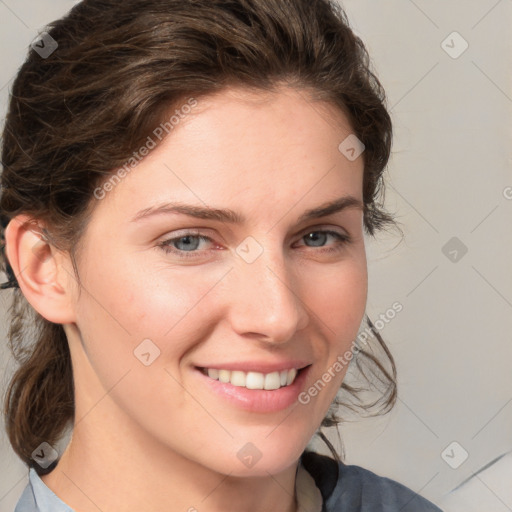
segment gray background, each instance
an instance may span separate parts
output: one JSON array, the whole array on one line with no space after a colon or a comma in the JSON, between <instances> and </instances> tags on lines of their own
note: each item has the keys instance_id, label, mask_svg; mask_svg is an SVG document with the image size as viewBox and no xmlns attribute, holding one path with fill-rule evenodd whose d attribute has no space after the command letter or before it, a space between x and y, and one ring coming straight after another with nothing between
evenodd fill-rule
<instances>
[{"instance_id":1,"label":"gray background","mask_svg":"<svg viewBox=\"0 0 512 512\"><path fill-rule=\"evenodd\" d=\"M388 94L395 130L393 154L389 167L386 204L404 226L405 238L400 244L398 236L382 235L368 244L370 285L367 313L375 320L398 300L404 308L381 332L396 358L399 375L399 398L396 408L387 416L355 422L342 426L347 460L398 480L437 503L452 488L500 454L512 449L512 347L512 247L511 236L512 188L511 153L512 86L511 82L512 42L512 0L347 0L343 1L353 27L367 45L378 74ZM23 60L26 48L45 24L68 10L75 2L68 0L0 0L1 45L0 90L0 122L4 117L6 96L13 76ZM12 510L27 481L27 471L11 450L3 432L0 436L0 512ZM0 343L2 389L12 365L4 343ZM9 292L0 294L0 314L5 315ZM501 501L488 487L489 503ZM465 40L469 47L457 57ZM5 340L5 320L0 337Z\"/></svg>"}]
</instances>

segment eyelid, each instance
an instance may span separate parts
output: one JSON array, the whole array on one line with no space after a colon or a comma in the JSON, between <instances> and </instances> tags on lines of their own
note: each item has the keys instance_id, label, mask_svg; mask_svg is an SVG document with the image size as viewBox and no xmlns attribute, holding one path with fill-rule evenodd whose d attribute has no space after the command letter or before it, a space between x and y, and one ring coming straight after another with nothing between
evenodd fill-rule
<instances>
[{"instance_id":1,"label":"eyelid","mask_svg":"<svg viewBox=\"0 0 512 512\"><path fill-rule=\"evenodd\" d=\"M320 225L315 225L309 226L298 232L303 234L307 234L311 232L323 230L330 231L335 231L339 229L343 231L341 234L349 235L348 231L340 226L331 224L318 224Z\"/></svg>"},{"instance_id":2,"label":"eyelid","mask_svg":"<svg viewBox=\"0 0 512 512\"><path fill-rule=\"evenodd\" d=\"M218 234L218 232L209 228L182 228L177 230L169 232L162 236L158 238L159 243L177 239L187 236L203 237L208 238L215 244L217 238L224 240L222 236ZM224 241L221 243L225 243Z\"/></svg>"}]
</instances>

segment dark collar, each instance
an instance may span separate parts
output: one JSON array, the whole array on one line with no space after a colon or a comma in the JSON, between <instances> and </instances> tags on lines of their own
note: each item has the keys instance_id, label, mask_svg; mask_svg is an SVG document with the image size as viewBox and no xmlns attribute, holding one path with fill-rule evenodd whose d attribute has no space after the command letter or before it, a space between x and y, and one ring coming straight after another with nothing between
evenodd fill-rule
<instances>
[{"instance_id":1,"label":"dark collar","mask_svg":"<svg viewBox=\"0 0 512 512\"><path fill-rule=\"evenodd\" d=\"M339 476L339 467L337 462L330 457L310 451L304 451L301 457L302 464L315 481L316 485L321 492L324 503L326 502L336 486Z\"/></svg>"}]
</instances>

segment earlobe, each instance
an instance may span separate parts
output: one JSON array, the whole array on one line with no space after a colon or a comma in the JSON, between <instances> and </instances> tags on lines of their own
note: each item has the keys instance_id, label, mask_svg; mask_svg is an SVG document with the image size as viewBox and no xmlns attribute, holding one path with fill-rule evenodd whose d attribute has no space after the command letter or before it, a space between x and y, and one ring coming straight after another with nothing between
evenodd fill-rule
<instances>
[{"instance_id":1,"label":"earlobe","mask_svg":"<svg viewBox=\"0 0 512 512\"><path fill-rule=\"evenodd\" d=\"M51 322L61 324L70 323L75 321L73 306L71 283L72 277L68 275L68 271L62 267L64 256L50 242L44 233L43 226L27 215L19 215L10 221L5 231L6 255L15 275L22 293L34 309L45 318Z\"/></svg>"}]
</instances>

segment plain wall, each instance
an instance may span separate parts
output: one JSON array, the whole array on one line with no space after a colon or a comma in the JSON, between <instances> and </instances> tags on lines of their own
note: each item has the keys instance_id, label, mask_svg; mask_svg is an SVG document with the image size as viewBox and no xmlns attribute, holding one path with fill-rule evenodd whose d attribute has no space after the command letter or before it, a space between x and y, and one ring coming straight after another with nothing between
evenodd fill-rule
<instances>
[{"instance_id":1,"label":"plain wall","mask_svg":"<svg viewBox=\"0 0 512 512\"><path fill-rule=\"evenodd\" d=\"M512 45L512 2L508 0L386 0L350 0L342 1L354 29L366 44L378 75L387 92L395 131L393 154L387 174L386 205L400 220L406 238L382 234L368 243L370 286L367 312L374 322L398 300L404 309L380 331L398 363L399 397L395 409L387 416L346 424L341 429L348 461L400 481L435 502L479 468L512 447L512 271L512 188L511 153L512 88L511 79ZM3 120L8 89L28 47L44 24L65 13L75 2L68 0L0 0L1 29L0 116ZM0 441L0 512L11 511L27 482L27 469L14 455L2 430ZM0 384L4 387L12 365L5 343L5 320L2 320ZM0 293L0 316L5 317L10 291ZM464 41L470 46L459 57ZM469 455L459 466L465 452Z\"/></svg>"}]
</instances>

